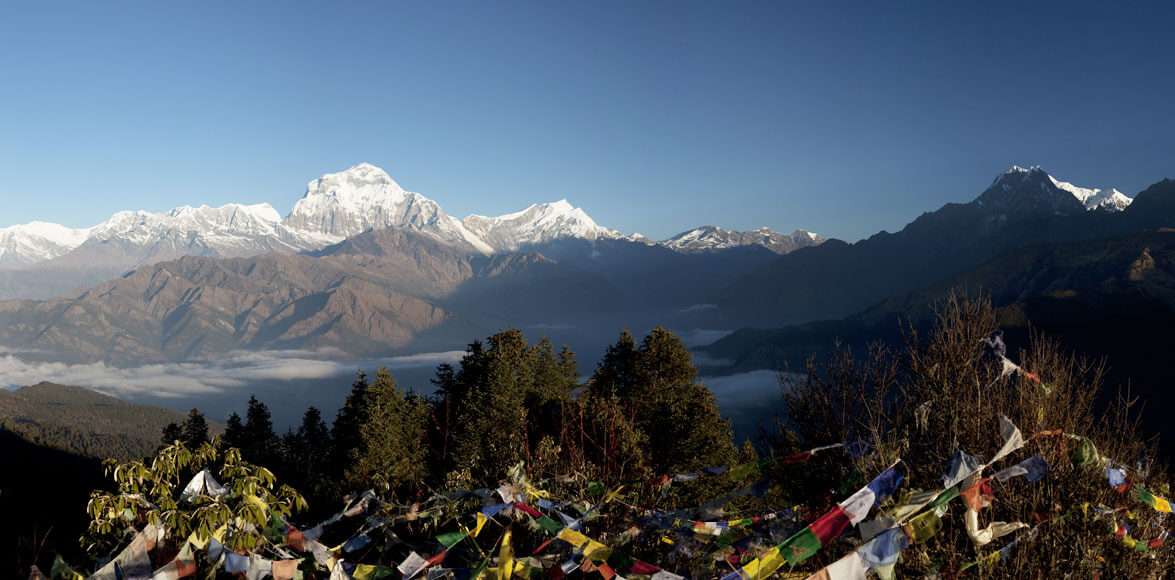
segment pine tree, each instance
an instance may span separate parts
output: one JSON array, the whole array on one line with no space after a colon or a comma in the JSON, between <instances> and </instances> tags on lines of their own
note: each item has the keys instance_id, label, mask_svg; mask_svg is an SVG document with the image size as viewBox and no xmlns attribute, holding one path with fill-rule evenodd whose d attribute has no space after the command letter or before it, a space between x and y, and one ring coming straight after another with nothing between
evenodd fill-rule
<instances>
[{"instance_id":1,"label":"pine tree","mask_svg":"<svg viewBox=\"0 0 1175 580\"><path fill-rule=\"evenodd\" d=\"M182 439L188 448L197 448L204 443L209 441L209 433L207 421L204 416L197 408L191 409L182 429Z\"/></svg>"},{"instance_id":2,"label":"pine tree","mask_svg":"<svg viewBox=\"0 0 1175 580\"><path fill-rule=\"evenodd\" d=\"M358 448L361 442L361 429L366 419L367 393L369 386L366 374L359 370L352 384L352 388L343 405L337 413L331 429L332 448L330 454L330 472L333 476L341 477L346 470L349 463L352 451Z\"/></svg>"},{"instance_id":3,"label":"pine tree","mask_svg":"<svg viewBox=\"0 0 1175 580\"><path fill-rule=\"evenodd\" d=\"M299 452L290 465L295 466L309 489L317 485L319 479L327 476L331 451L333 447L331 434L322 418L321 412L315 406L309 406L303 416L302 421L295 435L296 440L299 445Z\"/></svg>"},{"instance_id":4,"label":"pine tree","mask_svg":"<svg viewBox=\"0 0 1175 580\"><path fill-rule=\"evenodd\" d=\"M381 368L366 394L366 420L360 431L360 445L351 454L351 460L345 479L353 489L376 486L386 489L396 489L415 484L423 480L427 473L425 441L427 409L423 401L414 396L407 396L398 387L390 372Z\"/></svg>"},{"instance_id":5,"label":"pine tree","mask_svg":"<svg viewBox=\"0 0 1175 580\"><path fill-rule=\"evenodd\" d=\"M727 464L735 455L730 426L722 417L713 394L696 380L696 371L689 351L676 335L658 326L643 341L636 355L634 379L627 397L621 397L626 406L634 410L637 427L646 434L648 460L659 473L669 473Z\"/></svg>"},{"instance_id":6,"label":"pine tree","mask_svg":"<svg viewBox=\"0 0 1175 580\"><path fill-rule=\"evenodd\" d=\"M228 418L226 422L226 429L221 439L223 448L233 448L242 449L246 443L246 437L240 416L234 412Z\"/></svg>"},{"instance_id":7,"label":"pine tree","mask_svg":"<svg viewBox=\"0 0 1175 580\"><path fill-rule=\"evenodd\" d=\"M272 467L277 462L279 442L273 428L271 413L266 405L251 395L248 404L244 426L245 443L242 449L242 455L248 460L256 464Z\"/></svg>"},{"instance_id":8,"label":"pine tree","mask_svg":"<svg viewBox=\"0 0 1175 580\"><path fill-rule=\"evenodd\" d=\"M575 386L574 371L569 371L568 365L574 365L574 355L565 347L561 355L556 355L549 339L543 338L531 348L531 356L533 361L532 380L532 386L528 395L529 402L540 406L550 401L565 400Z\"/></svg>"},{"instance_id":9,"label":"pine tree","mask_svg":"<svg viewBox=\"0 0 1175 580\"><path fill-rule=\"evenodd\" d=\"M630 397L637 378L637 363L638 353L636 344L631 334L626 330L621 333L615 344L609 346L590 381L591 389L594 394L605 397L615 395L625 398Z\"/></svg>"},{"instance_id":10,"label":"pine tree","mask_svg":"<svg viewBox=\"0 0 1175 580\"><path fill-rule=\"evenodd\" d=\"M460 431L457 436L454 455L457 468L468 471L475 481L490 483L500 477L508 467L518 462L527 452L527 411L525 403L528 394L534 392L533 355L520 330L508 330L490 337L487 348L481 352L480 343L474 343L464 359L458 377L458 384L465 389L457 414Z\"/></svg>"}]
</instances>

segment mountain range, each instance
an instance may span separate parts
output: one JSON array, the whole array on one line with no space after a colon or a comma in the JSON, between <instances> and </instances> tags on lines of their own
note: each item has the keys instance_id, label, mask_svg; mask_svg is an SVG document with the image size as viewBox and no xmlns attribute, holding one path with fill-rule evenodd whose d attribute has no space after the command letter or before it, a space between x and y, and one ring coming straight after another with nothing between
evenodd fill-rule
<instances>
[{"instance_id":1,"label":"mountain range","mask_svg":"<svg viewBox=\"0 0 1175 580\"><path fill-rule=\"evenodd\" d=\"M316 251L367 231L394 228L423 232L472 254L493 255L512 252L561 239L614 240L651 243L638 234L629 236L597 224L586 212L565 200L534 204L521 211L494 217L473 215L458 219L446 213L436 202L420 194L406 191L382 169L364 162L341 172L325 175L308 183L306 192L284 219L270 204L181 207L162 213L139 211L119 212L100 225L76 230L52 223L37 222L0 229L0 298L46 298L70 293L140 267L185 256L225 258L254 256L267 253L293 254ZM787 236L764 229L756 232L732 232L710 227L694 230L709 232L687 244L679 243L689 232L665 241L663 246L684 251L702 251L757 244L779 253L817 244L822 238L801 230Z\"/></svg>"},{"instance_id":2,"label":"mountain range","mask_svg":"<svg viewBox=\"0 0 1175 580\"><path fill-rule=\"evenodd\" d=\"M1118 192L1082 188L1054 178L1040 168L1011 167L970 203L951 203L921 216L897 233L884 232L852 244L801 231L786 235L764 230L741 233L704 225L658 243L605 228L566 201L534 205L506 216L454 218L425 196L404 190L381 169L365 163L312 181L286 219L268 205L180 208L164 214L124 213L65 240L59 228L33 227L56 245L42 244L39 263L27 252L6 279L66 284L72 272L104 277L56 298L0 301L0 345L52 359L122 365L207 358L238 350L324 349L350 357L383 356L432 348L448 350L503 327L519 326L596 348L622 327L765 328L850 317L880 302L954 279L1001 255L1034 246L1116 237L1151 231L1175 222L1175 194L1166 180L1130 199Z\"/></svg>"}]
</instances>

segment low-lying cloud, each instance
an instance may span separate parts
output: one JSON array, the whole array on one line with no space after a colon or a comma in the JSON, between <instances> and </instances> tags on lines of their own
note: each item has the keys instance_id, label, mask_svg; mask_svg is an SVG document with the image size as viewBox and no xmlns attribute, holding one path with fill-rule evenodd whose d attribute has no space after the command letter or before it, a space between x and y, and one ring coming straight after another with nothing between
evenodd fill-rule
<instances>
[{"instance_id":1,"label":"low-lying cloud","mask_svg":"<svg viewBox=\"0 0 1175 580\"><path fill-rule=\"evenodd\" d=\"M166 398L188 397L221 393L247 387L261 381L291 381L329 378L353 373L360 369L387 367L393 370L436 366L442 363L454 363L462 357L463 351L432 352L374 359L344 360L334 351L292 351L233 352L213 360L152 364L133 367L115 367L102 363L76 364L30 360L14 352L0 352L0 384L11 387L33 384L44 381L88 387L117 396L152 396Z\"/></svg>"}]
</instances>

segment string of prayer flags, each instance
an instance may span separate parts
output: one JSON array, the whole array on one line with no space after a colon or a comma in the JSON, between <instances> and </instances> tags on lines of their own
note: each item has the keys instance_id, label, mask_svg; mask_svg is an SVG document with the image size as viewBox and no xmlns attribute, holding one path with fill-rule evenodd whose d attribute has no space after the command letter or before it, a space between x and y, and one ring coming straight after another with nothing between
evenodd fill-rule
<instances>
[{"instance_id":1,"label":"string of prayer flags","mask_svg":"<svg viewBox=\"0 0 1175 580\"><path fill-rule=\"evenodd\" d=\"M849 527L861 521L875 504L894 493L904 477L895 470L896 462L863 488L833 508L811 524L782 543L762 554L736 572L738 577L749 580L755 580L768 577L785 563L796 565L804 562L841 535Z\"/></svg>"},{"instance_id":2,"label":"string of prayer flags","mask_svg":"<svg viewBox=\"0 0 1175 580\"><path fill-rule=\"evenodd\" d=\"M1156 511L1163 513L1171 513L1172 509L1170 502L1166 499L1155 495L1144 487L1136 485L1133 489L1133 495L1136 500L1151 507Z\"/></svg>"}]
</instances>

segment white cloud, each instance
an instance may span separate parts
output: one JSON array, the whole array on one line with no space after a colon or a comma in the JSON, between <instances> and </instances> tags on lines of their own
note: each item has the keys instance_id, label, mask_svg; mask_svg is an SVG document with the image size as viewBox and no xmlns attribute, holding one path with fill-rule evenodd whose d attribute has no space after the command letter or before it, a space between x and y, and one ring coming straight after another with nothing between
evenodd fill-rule
<instances>
[{"instance_id":1,"label":"white cloud","mask_svg":"<svg viewBox=\"0 0 1175 580\"><path fill-rule=\"evenodd\" d=\"M74 364L28 360L11 351L0 351L0 383L10 387L28 385L44 381L88 387L117 396L151 396L169 398L219 393L248 386L259 381L288 381L326 378L353 373L358 369L385 366L393 370L436 366L442 362L457 362L464 353L460 351L433 352L367 360L342 360L330 358L341 353L327 351L290 351L232 352L215 360L152 364L126 368L110 366L103 363Z\"/></svg>"}]
</instances>

